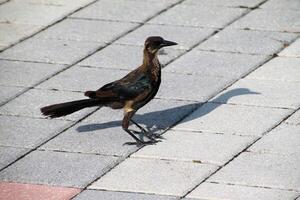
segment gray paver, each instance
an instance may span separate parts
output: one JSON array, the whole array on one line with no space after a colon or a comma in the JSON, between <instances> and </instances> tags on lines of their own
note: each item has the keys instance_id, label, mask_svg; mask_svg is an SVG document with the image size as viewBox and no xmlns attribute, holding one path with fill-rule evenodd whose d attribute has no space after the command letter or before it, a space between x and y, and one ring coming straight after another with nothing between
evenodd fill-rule
<instances>
[{"instance_id":1,"label":"gray paver","mask_svg":"<svg viewBox=\"0 0 300 200\"><path fill-rule=\"evenodd\" d=\"M197 5L201 6L205 5L206 6L217 6L234 7L243 7L252 8L256 6L264 0L225 0L221 1L217 0L187 0L182 3L186 4Z\"/></svg>"},{"instance_id":2,"label":"gray paver","mask_svg":"<svg viewBox=\"0 0 300 200\"><path fill-rule=\"evenodd\" d=\"M289 81L293 82L294 81L300 82L300 58L293 58L277 57L265 64L261 67L257 69L246 77L248 79L261 79L268 80Z\"/></svg>"},{"instance_id":3,"label":"gray paver","mask_svg":"<svg viewBox=\"0 0 300 200\"><path fill-rule=\"evenodd\" d=\"M300 8L300 4L299 0L283 0L285 1L279 0L268 0L268 1L260 6L261 8L270 9L294 9L299 10Z\"/></svg>"},{"instance_id":4,"label":"gray paver","mask_svg":"<svg viewBox=\"0 0 300 200\"><path fill-rule=\"evenodd\" d=\"M179 130L203 131L219 133L228 133L242 135L260 135L266 131L274 126L292 111L285 109L277 109L273 108L257 107L237 105L207 103L202 106L195 111L181 122L181 123L174 127L174 129Z\"/></svg>"},{"instance_id":5,"label":"gray paver","mask_svg":"<svg viewBox=\"0 0 300 200\"><path fill-rule=\"evenodd\" d=\"M139 28L123 37L116 41L116 43L125 44L136 45L143 46L146 37L158 35L162 37L167 40L174 41L179 44L169 48L178 49L189 49L196 44L200 42L206 38L214 32L214 29L207 28L205 29L197 27L188 27L172 26L152 24L145 24Z\"/></svg>"},{"instance_id":6,"label":"gray paver","mask_svg":"<svg viewBox=\"0 0 300 200\"><path fill-rule=\"evenodd\" d=\"M164 9L168 6L172 4L177 2L177 0L161 1L132 1L124 0L126 1L112 0L103 0L96 3L80 11L73 14L72 17L80 18L97 19L108 20L123 21L138 22L142 22L153 16ZM139 11L143 10L143 12Z\"/></svg>"},{"instance_id":7,"label":"gray paver","mask_svg":"<svg viewBox=\"0 0 300 200\"><path fill-rule=\"evenodd\" d=\"M4 168L5 167L16 160L17 159L21 156L25 154L29 149L18 148L8 147L4 147L0 146L0 161L1 159L0 165L0 169Z\"/></svg>"},{"instance_id":8,"label":"gray paver","mask_svg":"<svg viewBox=\"0 0 300 200\"><path fill-rule=\"evenodd\" d=\"M216 169L216 167L212 165L207 165L184 162L175 162L160 160L145 159L129 158L116 167L96 182L91 185L89 188L121 191L126 191L168 195L177 195L177 196L185 194L186 192ZM161 180L158 183L157 180Z\"/></svg>"},{"instance_id":9,"label":"gray paver","mask_svg":"<svg viewBox=\"0 0 300 200\"><path fill-rule=\"evenodd\" d=\"M64 0L13 0L16 2L21 3L19 2L30 4L39 4L46 5L59 6L63 6L67 7L71 9L72 8L76 9L85 5L88 3L92 2L94 0L71 0L73 1L67 0L68 1Z\"/></svg>"},{"instance_id":10,"label":"gray paver","mask_svg":"<svg viewBox=\"0 0 300 200\"><path fill-rule=\"evenodd\" d=\"M30 87L35 84L39 82L52 74L59 71L59 70L63 69L64 65L55 65L40 63L21 62L17 61L12 61L0 60L0 85L13 86Z\"/></svg>"},{"instance_id":11,"label":"gray paver","mask_svg":"<svg viewBox=\"0 0 300 200\"><path fill-rule=\"evenodd\" d=\"M235 19L239 17L246 12L246 9L237 8L215 7L204 7L198 6L182 5L178 5L159 15L153 19L149 21L149 23L156 24L178 25L189 26L209 27L214 28L221 28L225 26ZM180 15L177 14L180 13Z\"/></svg>"},{"instance_id":12,"label":"gray paver","mask_svg":"<svg viewBox=\"0 0 300 200\"><path fill-rule=\"evenodd\" d=\"M261 9L257 9L255 10L254 10L244 17L240 19L231 25L234 28L243 29L248 28L246 29L261 30L277 31L288 32L299 32L300 30L300 14L298 10L297 11L289 10L288 12L285 10L280 9L278 10Z\"/></svg>"},{"instance_id":13,"label":"gray paver","mask_svg":"<svg viewBox=\"0 0 300 200\"><path fill-rule=\"evenodd\" d=\"M95 200L99 199L104 200L121 200L119 199L126 200L174 200L178 198L167 196L156 195L144 194L135 193L121 192L104 191L96 190L86 190L84 191L76 197L75 196L74 200Z\"/></svg>"},{"instance_id":14,"label":"gray paver","mask_svg":"<svg viewBox=\"0 0 300 200\"><path fill-rule=\"evenodd\" d=\"M230 135L228 135L205 133L185 132L179 131L169 131L163 135L164 141L154 145L146 146L134 154L133 153L133 157L142 157L149 158L173 160L190 161L205 163L209 163L219 165L223 165L235 155L242 150L252 142L256 138L252 137L245 137Z\"/></svg>"},{"instance_id":15,"label":"gray paver","mask_svg":"<svg viewBox=\"0 0 300 200\"><path fill-rule=\"evenodd\" d=\"M31 38L24 41L5 51L0 54L0 58L15 60L34 61L50 63L71 64L76 61L87 55L98 48L103 44L92 42L65 41L61 40L45 39Z\"/></svg>"},{"instance_id":16,"label":"gray paver","mask_svg":"<svg viewBox=\"0 0 300 200\"><path fill-rule=\"evenodd\" d=\"M105 173L107 169L115 163L117 159L114 157L94 155L57 152L38 151L34 151L29 154L14 164L4 170L0 172L0 180L5 181L15 181L19 182L43 184L64 186L75 187L83 187L85 186L98 177Z\"/></svg>"},{"instance_id":17,"label":"gray paver","mask_svg":"<svg viewBox=\"0 0 300 200\"><path fill-rule=\"evenodd\" d=\"M286 189L293 189L299 191L300 185L300 176L298 167L300 164L300 158L299 154L294 156L289 156L289 157L270 154L244 153L238 157L215 174L207 180L222 183L229 183L245 185L252 186L259 186L275 188Z\"/></svg>"},{"instance_id":18,"label":"gray paver","mask_svg":"<svg viewBox=\"0 0 300 200\"><path fill-rule=\"evenodd\" d=\"M240 54L220 52L210 52L204 51L192 50L169 65L168 65L164 71L169 72L181 73L190 74L197 74L201 76L205 76L207 75L212 76L216 76L225 77L229 79L236 79L256 68L268 58L268 56L262 55L254 55Z\"/></svg>"},{"instance_id":19,"label":"gray paver","mask_svg":"<svg viewBox=\"0 0 300 200\"><path fill-rule=\"evenodd\" d=\"M60 120L56 120L36 119L20 117L10 116L0 116L0 127L1 132L0 139L0 145L17 147L32 148L43 142L47 139L56 134L70 123L70 122Z\"/></svg>"},{"instance_id":20,"label":"gray paver","mask_svg":"<svg viewBox=\"0 0 300 200\"><path fill-rule=\"evenodd\" d=\"M300 111L299 110L295 113L285 121L286 123L296 125L300 125Z\"/></svg>"},{"instance_id":21,"label":"gray paver","mask_svg":"<svg viewBox=\"0 0 300 200\"><path fill-rule=\"evenodd\" d=\"M143 47L139 46L123 45L118 45L114 44L107 47L91 56L79 63L79 65L99 67L117 69L127 69L132 70L136 68L142 64L143 56ZM159 55L158 56L161 64L165 64L174 59L183 53L184 53L184 50L177 50L169 48L166 48L159 51ZM115 57L118 56L118 59Z\"/></svg>"},{"instance_id":22,"label":"gray paver","mask_svg":"<svg viewBox=\"0 0 300 200\"><path fill-rule=\"evenodd\" d=\"M255 54L262 54L271 55L275 53L288 44L297 37L297 35L289 33L268 32L264 31L239 30L232 29L230 28L226 28L198 46L196 49L205 50L232 52L246 53Z\"/></svg>"},{"instance_id":23,"label":"gray paver","mask_svg":"<svg viewBox=\"0 0 300 200\"><path fill-rule=\"evenodd\" d=\"M105 21L100 21L80 19L71 19L69 18L47 29L39 34L38 37L55 39L68 40L82 41L93 42L107 43L136 26L136 24L130 23L111 22Z\"/></svg>"},{"instance_id":24,"label":"gray paver","mask_svg":"<svg viewBox=\"0 0 300 200\"><path fill-rule=\"evenodd\" d=\"M33 117L44 118L40 112L40 108L51 104L60 103L68 101L73 101L79 99L83 99L84 97L82 93L78 93L63 91L54 91L40 90L32 89L18 97L14 99L0 108L0 113L6 115L13 115ZM81 118L92 111L96 108L87 108L83 110L67 116L61 119L73 120L77 120Z\"/></svg>"},{"instance_id":25,"label":"gray paver","mask_svg":"<svg viewBox=\"0 0 300 200\"><path fill-rule=\"evenodd\" d=\"M300 129L298 126L288 125L284 124L286 125L281 125L275 129L274 129L260 140L257 142L252 146L251 145L250 151L254 152L263 153L272 153L285 155L289 155L293 154L295 155L300 152Z\"/></svg>"},{"instance_id":26,"label":"gray paver","mask_svg":"<svg viewBox=\"0 0 300 200\"><path fill-rule=\"evenodd\" d=\"M15 97L15 96L27 88L16 87L0 86L0 103L4 103L5 102L11 98Z\"/></svg>"},{"instance_id":27,"label":"gray paver","mask_svg":"<svg viewBox=\"0 0 300 200\"><path fill-rule=\"evenodd\" d=\"M283 51L279 53L280 56L293 57L300 57L300 39L298 39L288 47L283 50Z\"/></svg>"},{"instance_id":28,"label":"gray paver","mask_svg":"<svg viewBox=\"0 0 300 200\"><path fill-rule=\"evenodd\" d=\"M228 103L248 105L263 106L270 107L293 108L298 108L300 105L300 91L298 90L300 87L300 82L288 82L268 80L245 79L241 79L235 83L235 84L228 88L215 98L212 102L224 103ZM254 92L259 93L255 95L238 95L234 96L229 99L223 94L233 90L236 90L240 88L246 88Z\"/></svg>"},{"instance_id":29,"label":"gray paver","mask_svg":"<svg viewBox=\"0 0 300 200\"><path fill-rule=\"evenodd\" d=\"M225 200L229 199L234 200L265 200L269 199L276 200L294 200L295 197L297 197L298 193L290 191L263 188L234 185L219 184L204 182L188 195L188 197L200 199L212 199Z\"/></svg>"}]
</instances>

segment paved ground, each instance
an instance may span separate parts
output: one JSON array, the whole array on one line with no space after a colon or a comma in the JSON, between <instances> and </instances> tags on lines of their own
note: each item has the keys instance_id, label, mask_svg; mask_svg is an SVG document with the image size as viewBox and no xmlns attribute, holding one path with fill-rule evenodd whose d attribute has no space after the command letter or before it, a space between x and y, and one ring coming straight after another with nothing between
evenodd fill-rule
<instances>
[{"instance_id":1,"label":"paved ground","mask_svg":"<svg viewBox=\"0 0 300 200\"><path fill-rule=\"evenodd\" d=\"M300 33L300 0L143 0L14 0L8 1L0 0L0 80L0 196L0 200L47 199L59 200L72 198L76 200L115 199L173 200L178 199L291 200L300 199ZM141 63L141 52L144 39L150 35L159 35L180 44L159 53L164 64L162 85L156 99L139 111L135 119L154 132L163 134L162 143L142 147L123 145L133 140L120 128L122 112L93 108L82 111L61 119L49 120L40 115L39 108L44 105L81 98L86 89L96 89L105 83L121 77Z\"/></svg>"}]
</instances>

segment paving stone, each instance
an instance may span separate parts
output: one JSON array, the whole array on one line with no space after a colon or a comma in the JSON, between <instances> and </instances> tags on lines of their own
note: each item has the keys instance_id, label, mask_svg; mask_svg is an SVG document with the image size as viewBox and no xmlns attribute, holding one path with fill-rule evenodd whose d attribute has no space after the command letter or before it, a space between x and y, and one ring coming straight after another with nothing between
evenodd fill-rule
<instances>
[{"instance_id":1,"label":"paving stone","mask_svg":"<svg viewBox=\"0 0 300 200\"><path fill-rule=\"evenodd\" d=\"M262 0L225 0L221 1L217 0L187 0L182 3L184 4L188 4L200 6L219 6L232 7L251 8L255 7L262 2L264 1Z\"/></svg>"},{"instance_id":2,"label":"paving stone","mask_svg":"<svg viewBox=\"0 0 300 200\"><path fill-rule=\"evenodd\" d=\"M279 0L270 0L266 2L260 6L261 8L270 9L292 9L299 10L300 8L300 4L299 0L283 0L285 1ZM287 12L289 12L288 10Z\"/></svg>"},{"instance_id":3,"label":"paving stone","mask_svg":"<svg viewBox=\"0 0 300 200\"><path fill-rule=\"evenodd\" d=\"M291 117L290 117L285 121L286 123L296 125L300 125L300 111L295 112Z\"/></svg>"},{"instance_id":4,"label":"paving stone","mask_svg":"<svg viewBox=\"0 0 300 200\"><path fill-rule=\"evenodd\" d=\"M199 45L196 49L203 50L223 51L228 52L234 52L243 53L272 55L272 54L276 53L287 44L289 44L297 35L289 33L267 32L260 31L242 30L237 30L228 28L223 30L217 34L213 36L206 41Z\"/></svg>"},{"instance_id":5,"label":"paving stone","mask_svg":"<svg viewBox=\"0 0 300 200\"><path fill-rule=\"evenodd\" d=\"M12 61L0 60L0 84L2 85L28 87L30 87L46 78L62 69L66 66L60 65L55 65L40 63L21 62L17 61Z\"/></svg>"},{"instance_id":6,"label":"paving stone","mask_svg":"<svg viewBox=\"0 0 300 200\"><path fill-rule=\"evenodd\" d=\"M169 131L163 135L163 142L159 143L155 145L150 145L143 148L134 154L133 153L133 157L149 158L160 159L172 160L189 161L205 163L209 163L218 165L222 165L224 164L238 153L248 146L256 137L245 137L230 135L226 135L206 133L185 132L179 131Z\"/></svg>"},{"instance_id":7,"label":"paving stone","mask_svg":"<svg viewBox=\"0 0 300 200\"><path fill-rule=\"evenodd\" d=\"M71 64L85 56L86 56L104 44L88 42L69 41L46 39L30 38L30 39L24 41L5 51L0 54L0 58L6 59L28 61L33 61L50 63Z\"/></svg>"},{"instance_id":8,"label":"paving stone","mask_svg":"<svg viewBox=\"0 0 300 200\"><path fill-rule=\"evenodd\" d=\"M251 145L250 151L254 152L263 153L272 153L285 155L289 155L293 154L295 155L300 152L300 129L298 126L290 125L286 125L284 124L274 129L260 140L257 142L252 146Z\"/></svg>"},{"instance_id":9,"label":"paving stone","mask_svg":"<svg viewBox=\"0 0 300 200\"><path fill-rule=\"evenodd\" d=\"M207 27L216 28L220 28L224 27L232 21L239 17L246 12L246 9L237 8L215 7L205 7L186 5L178 5L159 15L153 19L149 21L149 23L156 24L179 25L188 26ZM180 13L180 15L177 14Z\"/></svg>"},{"instance_id":10,"label":"paving stone","mask_svg":"<svg viewBox=\"0 0 300 200\"><path fill-rule=\"evenodd\" d=\"M242 135L260 135L276 125L280 121L292 111L285 109L266 108L264 107L257 107L237 105L222 104L206 103L195 111L181 122L180 124L174 127L174 129L179 130L201 131L219 133L228 133Z\"/></svg>"},{"instance_id":11,"label":"paving stone","mask_svg":"<svg viewBox=\"0 0 300 200\"><path fill-rule=\"evenodd\" d=\"M69 122L60 120L56 120L36 119L20 117L8 116L0 116L1 133L0 138L0 145L18 147L33 148L56 134L65 127L71 123Z\"/></svg>"},{"instance_id":12,"label":"paving stone","mask_svg":"<svg viewBox=\"0 0 300 200\"><path fill-rule=\"evenodd\" d=\"M150 37L148 36L158 35L162 37L167 40L174 41L179 44L169 48L178 49L189 49L206 38L214 32L214 29L207 28L205 29L197 27L189 27L171 26L151 24L146 24L128 34L116 41L116 43L123 44L136 45L143 46L144 44L145 38Z\"/></svg>"},{"instance_id":13,"label":"paving stone","mask_svg":"<svg viewBox=\"0 0 300 200\"><path fill-rule=\"evenodd\" d=\"M9 147L0 146L0 169L4 168L5 167L16 160L17 159L28 151L30 150L28 149L19 148ZM1 188L0 190L0 197L1 195ZM1 186L1 182L0 184Z\"/></svg>"},{"instance_id":14,"label":"paving stone","mask_svg":"<svg viewBox=\"0 0 300 200\"><path fill-rule=\"evenodd\" d=\"M11 98L12 98L24 90L25 90L25 88L17 87L0 86L0 104L5 102Z\"/></svg>"},{"instance_id":15,"label":"paving stone","mask_svg":"<svg viewBox=\"0 0 300 200\"><path fill-rule=\"evenodd\" d=\"M275 10L263 9L256 9L251 12L231 25L234 28L243 29L264 30L275 31L290 32L294 32L296 33L300 31L300 14L298 10L291 10L287 11L282 9Z\"/></svg>"},{"instance_id":16,"label":"paving stone","mask_svg":"<svg viewBox=\"0 0 300 200\"><path fill-rule=\"evenodd\" d=\"M117 69L125 69L132 70L136 68L142 64L143 56L143 46L120 45L114 44L110 45L79 63L79 65L88 66L108 68ZM159 51L159 59L161 64L164 65L177 57L185 52L185 50L177 50L169 48L166 48ZM118 59L115 58L118 54Z\"/></svg>"},{"instance_id":17,"label":"paving stone","mask_svg":"<svg viewBox=\"0 0 300 200\"><path fill-rule=\"evenodd\" d=\"M27 184L14 183L4 182L0 182L0 191L1 199L10 200L22 199L23 200L38 200L42 199L53 200L63 200L70 199L75 195L80 192L80 189L75 188L57 187L43 185Z\"/></svg>"},{"instance_id":18,"label":"paving stone","mask_svg":"<svg viewBox=\"0 0 300 200\"><path fill-rule=\"evenodd\" d=\"M169 72L185 74L196 74L202 76L208 75L209 76L214 76L225 77L229 79L236 79L258 67L261 64L268 58L268 56L262 55L253 55L241 54L218 52L213 52L193 50L176 60L166 67L165 71Z\"/></svg>"},{"instance_id":19,"label":"paving stone","mask_svg":"<svg viewBox=\"0 0 300 200\"><path fill-rule=\"evenodd\" d=\"M47 29L39 34L38 37L45 38L55 39L68 40L82 41L89 42L94 42L107 43L136 26L136 24L130 23L112 22L104 21L100 21L80 19L69 19L64 20L61 22Z\"/></svg>"},{"instance_id":20,"label":"paving stone","mask_svg":"<svg viewBox=\"0 0 300 200\"><path fill-rule=\"evenodd\" d=\"M121 192L104 191L96 190L86 190L84 191L74 198L74 200L94 200L98 199L105 200L121 200L119 199L126 200L175 200L178 198L167 196L158 195L146 194L135 193Z\"/></svg>"},{"instance_id":21,"label":"paving stone","mask_svg":"<svg viewBox=\"0 0 300 200\"><path fill-rule=\"evenodd\" d=\"M78 8L82 7L87 4L93 1L94 0L13 0L16 2L21 3L19 2L25 3L30 5L35 4L49 5L54 6L63 6L71 8L73 8L73 7L78 9Z\"/></svg>"},{"instance_id":22,"label":"paving stone","mask_svg":"<svg viewBox=\"0 0 300 200\"><path fill-rule=\"evenodd\" d=\"M155 15L164 9L173 4L177 2L177 0L161 1L132 1L124 0L126 1L112 0L102 0L101 2L97 2L84 9L81 10L73 14L72 17L80 18L95 19L109 20L118 21L143 22L149 18ZM143 10L143 12L139 11Z\"/></svg>"},{"instance_id":23,"label":"paving stone","mask_svg":"<svg viewBox=\"0 0 300 200\"><path fill-rule=\"evenodd\" d=\"M116 162L117 158L109 156L105 156L85 154L80 154L60 152L34 151L12 165L0 172L0 180L13 182L45 184L50 185L74 187L84 187L98 177L100 177L110 167Z\"/></svg>"},{"instance_id":24,"label":"paving stone","mask_svg":"<svg viewBox=\"0 0 300 200\"><path fill-rule=\"evenodd\" d=\"M270 80L294 82L294 81L299 82L300 82L300 58L294 58L278 57L271 60L270 61L247 76L247 78L252 79L257 79Z\"/></svg>"},{"instance_id":25,"label":"paving stone","mask_svg":"<svg viewBox=\"0 0 300 200\"><path fill-rule=\"evenodd\" d=\"M187 196L191 198L204 199L212 199L225 200L229 199L234 200L265 200L269 199L276 200L283 200L281 199L289 200L293 200L298 195L296 192L280 190L264 188L233 185L219 184L204 182Z\"/></svg>"},{"instance_id":26,"label":"paving stone","mask_svg":"<svg viewBox=\"0 0 300 200\"><path fill-rule=\"evenodd\" d=\"M29 117L46 118L40 113L40 108L47 105L59 103L81 99L85 98L82 93L77 93L64 91L60 91L40 90L32 89L18 97L14 99L0 108L0 113L6 115L28 116ZM97 108L87 108L77 112L60 119L75 120L81 119L82 117L96 109Z\"/></svg>"},{"instance_id":27,"label":"paving stone","mask_svg":"<svg viewBox=\"0 0 300 200\"><path fill-rule=\"evenodd\" d=\"M180 162L160 160L145 159L129 158L116 167L100 179L91 185L90 188L95 189L99 189L121 191L126 191L148 193L162 195L174 195L179 196L184 194L195 185L209 175L212 171L216 170L216 167L212 165L208 165L185 162Z\"/></svg>"},{"instance_id":28,"label":"paving stone","mask_svg":"<svg viewBox=\"0 0 300 200\"><path fill-rule=\"evenodd\" d=\"M228 88L215 98L212 102L224 103L228 103L248 105L263 106L270 107L293 108L297 109L300 105L300 94L299 90L300 84L299 82L287 82L267 80L245 79L241 79L235 83L235 84ZM237 90L241 88L246 88L254 92L259 93L255 95L237 95L232 97L228 99L227 95L222 95L229 92L233 90Z\"/></svg>"},{"instance_id":29,"label":"paving stone","mask_svg":"<svg viewBox=\"0 0 300 200\"><path fill-rule=\"evenodd\" d=\"M299 154L295 156L282 156L271 154L243 153L240 155L230 163L208 179L210 181L221 183L227 183L244 185L251 186L259 186L266 187L283 189L288 190L299 190L300 186L300 176L298 167L300 163L300 158Z\"/></svg>"},{"instance_id":30,"label":"paving stone","mask_svg":"<svg viewBox=\"0 0 300 200\"><path fill-rule=\"evenodd\" d=\"M279 53L280 56L293 57L300 57L300 39L298 39L288 47L284 49L284 50Z\"/></svg>"}]
</instances>

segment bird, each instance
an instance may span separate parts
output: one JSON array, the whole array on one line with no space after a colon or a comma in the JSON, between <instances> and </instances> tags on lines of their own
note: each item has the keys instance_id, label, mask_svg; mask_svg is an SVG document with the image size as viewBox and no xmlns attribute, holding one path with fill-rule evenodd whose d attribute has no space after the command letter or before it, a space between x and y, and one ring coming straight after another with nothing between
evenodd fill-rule
<instances>
[{"instance_id":1,"label":"bird","mask_svg":"<svg viewBox=\"0 0 300 200\"><path fill-rule=\"evenodd\" d=\"M154 98L159 89L161 81L161 65L158 58L158 52L161 48L176 45L178 43L166 40L159 36L150 36L144 41L143 56L143 61L141 65L120 79L104 85L95 91L87 91L83 94L89 98L78 100L45 106L40 109L43 115L52 118L56 118L65 116L85 108L97 106L100 107L109 107L113 109L123 109L124 114L122 122L122 129L126 132L139 144L148 144L158 142L152 137L148 136L147 131L140 125L132 119L132 118L136 112ZM136 125L140 130L140 132L129 130L130 122ZM140 134L144 133L149 140L145 141L138 138L135 134Z\"/></svg>"}]
</instances>

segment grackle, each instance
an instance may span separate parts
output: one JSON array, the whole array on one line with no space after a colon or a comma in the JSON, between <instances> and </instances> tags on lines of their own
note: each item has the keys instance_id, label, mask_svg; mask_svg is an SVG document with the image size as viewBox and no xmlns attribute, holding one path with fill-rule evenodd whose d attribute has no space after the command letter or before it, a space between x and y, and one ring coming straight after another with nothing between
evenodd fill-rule
<instances>
[{"instance_id":1,"label":"grackle","mask_svg":"<svg viewBox=\"0 0 300 200\"><path fill-rule=\"evenodd\" d=\"M144 141L135 136L133 131L128 129L130 121L142 131L138 133L147 133L146 130L137 123L131 119L138 109L142 107L155 97L161 82L161 65L157 56L159 48L175 45L178 43L165 40L161 37L157 36L151 36L146 39L143 52L143 61L142 65L129 73L124 77L116 81L107 84L95 91L86 91L85 94L90 99L85 99L51 105L41 108L42 114L51 118L55 118L64 116L88 107L99 106L107 106L113 109L124 109L124 117L122 123L122 128L139 143L153 143L157 141L151 137L147 136L151 141Z\"/></svg>"}]
</instances>

